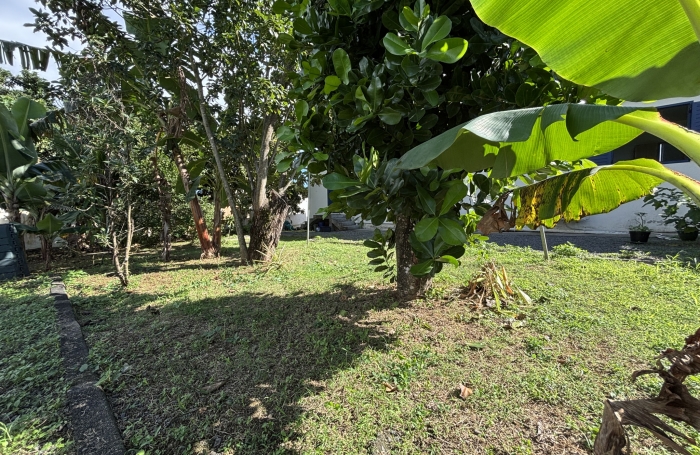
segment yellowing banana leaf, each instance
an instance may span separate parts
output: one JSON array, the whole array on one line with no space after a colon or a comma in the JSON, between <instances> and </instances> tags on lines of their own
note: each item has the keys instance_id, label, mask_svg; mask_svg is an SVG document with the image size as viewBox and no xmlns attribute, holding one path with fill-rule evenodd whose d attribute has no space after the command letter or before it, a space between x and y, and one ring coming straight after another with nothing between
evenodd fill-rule
<instances>
[{"instance_id":1,"label":"yellowing banana leaf","mask_svg":"<svg viewBox=\"0 0 700 455\"><path fill-rule=\"evenodd\" d=\"M694 0L471 0L474 10L484 22L519 40L535 49L546 64L562 77L581 85L594 86L611 95L626 100L641 101L700 94L700 47L697 34L700 29L700 5Z\"/></svg>"},{"instance_id":2,"label":"yellowing banana leaf","mask_svg":"<svg viewBox=\"0 0 700 455\"><path fill-rule=\"evenodd\" d=\"M645 168L654 174L669 172L664 166L656 161L647 159L637 159L599 168L589 161L585 163L586 168L553 177L515 190L513 196L513 203L519 209L515 224L519 228L526 226L535 228L541 225L552 227L559 221L577 221L585 216L609 212L622 204L635 200L650 193L652 189L664 181L657 176L644 173ZM640 168L630 171L630 167Z\"/></svg>"}]
</instances>

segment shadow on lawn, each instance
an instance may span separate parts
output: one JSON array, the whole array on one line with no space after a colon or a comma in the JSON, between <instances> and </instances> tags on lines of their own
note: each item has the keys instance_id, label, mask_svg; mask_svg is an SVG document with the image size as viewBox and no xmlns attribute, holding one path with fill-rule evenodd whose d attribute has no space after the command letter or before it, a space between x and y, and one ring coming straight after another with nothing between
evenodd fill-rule
<instances>
[{"instance_id":1,"label":"shadow on lawn","mask_svg":"<svg viewBox=\"0 0 700 455\"><path fill-rule=\"evenodd\" d=\"M159 299L157 295L118 292L97 297L73 298L93 356L99 364L107 391L127 446L133 449L145 448L150 453L219 453L230 447L237 453L257 454L296 453L292 445L302 432L315 430L299 426L304 410L300 401L324 391L323 381L349 366L367 350L385 350L396 338L382 330L380 322L366 322L369 310L397 307L393 293L386 290L369 290L341 285L323 293L276 296L259 293L242 293L218 299L189 300L176 298L158 311L143 308ZM333 401L342 403L344 391L333 391ZM314 405L323 408L324 404L314 401Z\"/></svg>"}]
</instances>

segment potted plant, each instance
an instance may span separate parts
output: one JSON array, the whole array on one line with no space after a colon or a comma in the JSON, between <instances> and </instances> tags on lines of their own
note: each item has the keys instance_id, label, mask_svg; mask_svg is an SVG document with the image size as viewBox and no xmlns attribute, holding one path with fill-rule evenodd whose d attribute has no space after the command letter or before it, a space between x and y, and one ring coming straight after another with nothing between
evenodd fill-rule
<instances>
[{"instance_id":1,"label":"potted plant","mask_svg":"<svg viewBox=\"0 0 700 455\"><path fill-rule=\"evenodd\" d=\"M642 212L635 213L638 221L637 224L629 226L629 230L630 240L633 243L646 243L648 240L651 232L649 228L645 222L645 218L646 214Z\"/></svg>"},{"instance_id":2,"label":"potted plant","mask_svg":"<svg viewBox=\"0 0 700 455\"><path fill-rule=\"evenodd\" d=\"M689 241L693 241L697 239L700 225L700 208L683 192L674 188L658 188L654 193L645 197L645 205L651 205L656 209L663 209L660 215L663 220L665 225L673 224L681 240Z\"/></svg>"}]
</instances>

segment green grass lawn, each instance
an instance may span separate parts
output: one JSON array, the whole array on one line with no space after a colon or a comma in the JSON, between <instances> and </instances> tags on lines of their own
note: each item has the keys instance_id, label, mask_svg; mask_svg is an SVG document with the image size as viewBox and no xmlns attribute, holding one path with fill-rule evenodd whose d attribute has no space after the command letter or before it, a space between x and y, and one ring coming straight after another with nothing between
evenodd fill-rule
<instances>
[{"instance_id":1,"label":"green grass lawn","mask_svg":"<svg viewBox=\"0 0 700 455\"><path fill-rule=\"evenodd\" d=\"M107 264L62 272L91 351L91 363L109 397L128 448L150 454L272 454L276 453L325 454L385 453L400 454L579 454L590 453L605 397L619 399L656 394L660 381L648 376L633 384L628 379L632 371L650 366L659 349L678 346L700 323L700 272L673 259L648 263L620 258L579 255L571 247L546 264L538 251L491 245L470 248L460 269L451 268L437 277L429 298L404 304L367 264L362 243L319 237L311 243L288 237L282 243L272 268L236 268L233 259L199 261L197 248L178 243L173 263L159 264L156 251L144 250L134 258L132 285L122 290ZM517 285L529 294L534 303L511 309L512 314L474 311L458 290L488 260L504 266ZM11 286L15 301L29 302L39 282L48 292L48 284L40 279ZM636 454L666 453L640 431L632 436ZM525 326L512 330L506 328L511 315L523 314ZM234 257L237 247L230 238L224 248L224 258ZM460 384L474 391L466 400L458 396ZM39 354L17 351L18 359Z\"/></svg>"},{"instance_id":2,"label":"green grass lawn","mask_svg":"<svg viewBox=\"0 0 700 455\"><path fill-rule=\"evenodd\" d=\"M0 283L0 455L71 453L69 426L65 408L65 394L68 387L63 379L63 371L59 348L53 299L48 297L50 281L42 276L11 283Z\"/></svg>"}]
</instances>

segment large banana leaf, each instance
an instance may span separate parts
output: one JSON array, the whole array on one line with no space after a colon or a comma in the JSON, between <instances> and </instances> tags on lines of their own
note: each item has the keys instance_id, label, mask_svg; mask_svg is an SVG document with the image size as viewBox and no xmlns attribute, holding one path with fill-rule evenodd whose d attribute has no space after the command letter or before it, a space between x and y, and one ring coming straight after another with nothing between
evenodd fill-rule
<instances>
[{"instance_id":1,"label":"large banana leaf","mask_svg":"<svg viewBox=\"0 0 700 455\"><path fill-rule=\"evenodd\" d=\"M12 111L8 110L4 105L0 104L0 175L6 176L12 171L23 166L27 166L35 161L37 157L30 135L29 126L29 120L41 117L47 112L41 105L27 98L23 97L17 100L12 107Z\"/></svg>"},{"instance_id":2,"label":"large banana leaf","mask_svg":"<svg viewBox=\"0 0 700 455\"><path fill-rule=\"evenodd\" d=\"M32 156L24 151L19 140L21 137L18 130L17 125L11 113L4 105L0 104L0 175L5 176L16 168L32 161Z\"/></svg>"},{"instance_id":3,"label":"large banana leaf","mask_svg":"<svg viewBox=\"0 0 700 455\"><path fill-rule=\"evenodd\" d=\"M46 109L39 103L26 97L20 97L15 102L12 107L11 111L17 125L19 133L24 139L25 144L30 137L30 120L38 119L45 116L47 113Z\"/></svg>"},{"instance_id":4,"label":"large banana leaf","mask_svg":"<svg viewBox=\"0 0 700 455\"><path fill-rule=\"evenodd\" d=\"M64 226L64 222L57 218L51 214L46 214L41 220L36 223L36 227L39 232L47 235L52 236L60 231L63 226Z\"/></svg>"},{"instance_id":5,"label":"large banana leaf","mask_svg":"<svg viewBox=\"0 0 700 455\"><path fill-rule=\"evenodd\" d=\"M15 197L19 202L27 203L39 202L45 199L48 193L41 180L32 179L28 181L22 181L18 184L14 193Z\"/></svg>"},{"instance_id":6,"label":"large banana leaf","mask_svg":"<svg viewBox=\"0 0 700 455\"><path fill-rule=\"evenodd\" d=\"M485 115L450 130L412 149L403 156L399 162L400 168L411 169L420 168L433 161L444 169L458 168L473 172L492 168L492 176L499 178L521 175L546 167L554 160L574 161L604 153L620 147L643 132L637 125L623 124L628 116L653 123L661 120L656 111L629 107L574 104L561 104L542 107L498 112Z\"/></svg>"},{"instance_id":7,"label":"large banana leaf","mask_svg":"<svg viewBox=\"0 0 700 455\"><path fill-rule=\"evenodd\" d=\"M697 34L700 29L700 8L695 0L471 0L476 12L484 22L519 40L535 49L546 64L563 77L578 84L597 87L609 94L625 100L640 101L682 96L694 96L700 94L700 47Z\"/></svg>"},{"instance_id":8,"label":"large banana leaf","mask_svg":"<svg viewBox=\"0 0 700 455\"><path fill-rule=\"evenodd\" d=\"M609 212L624 203L632 201L650 193L652 189L662 182L662 178L644 173L645 168L654 173L668 171L665 167L656 161L647 159L639 159L603 167L596 167L590 160L585 163L585 168L550 178L541 182L519 188L514 192L513 201L518 210L516 222L517 227L529 226L533 228L543 225L551 228L559 221L577 221L588 215ZM630 171L630 166L639 167L639 172Z\"/></svg>"}]
</instances>

